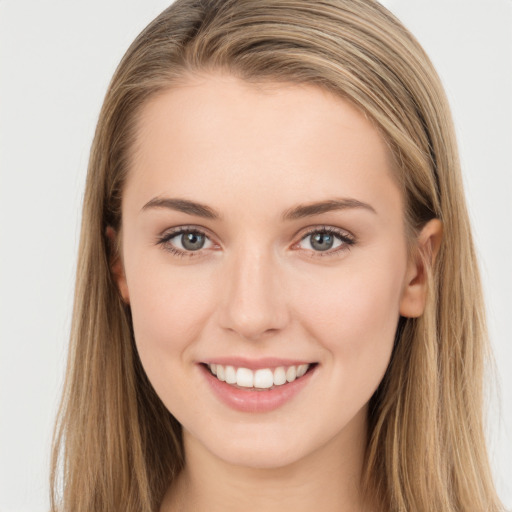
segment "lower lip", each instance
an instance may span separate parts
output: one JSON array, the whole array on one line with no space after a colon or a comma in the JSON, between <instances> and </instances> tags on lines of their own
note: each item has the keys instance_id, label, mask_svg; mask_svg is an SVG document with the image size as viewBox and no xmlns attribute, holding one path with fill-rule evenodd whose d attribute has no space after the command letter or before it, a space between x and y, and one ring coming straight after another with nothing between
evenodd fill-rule
<instances>
[{"instance_id":1,"label":"lower lip","mask_svg":"<svg viewBox=\"0 0 512 512\"><path fill-rule=\"evenodd\" d=\"M268 390L256 390L253 388L241 389L221 381L211 374L207 367L200 363L200 368L212 390L221 401L233 409L243 412L259 413L272 411L279 408L289 401L303 389L310 382L312 375L316 372L317 365L310 369L306 374L292 382L284 384Z\"/></svg>"}]
</instances>

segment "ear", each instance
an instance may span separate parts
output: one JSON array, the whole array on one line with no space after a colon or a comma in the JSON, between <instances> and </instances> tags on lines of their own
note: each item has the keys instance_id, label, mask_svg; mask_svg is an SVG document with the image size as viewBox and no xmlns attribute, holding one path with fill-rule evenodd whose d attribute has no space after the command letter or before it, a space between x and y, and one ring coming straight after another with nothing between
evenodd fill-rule
<instances>
[{"instance_id":1,"label":"ear","mask_svg":"<svg viewBox=\"0 0 512 512\"><path fill-rule=\"evenodd\" d=\"M127 304L129 304L129 295L126 277L122 260L118 247L119 247L118 233L109 225L106 230L106 235L109 242L110 252L109 257L110 269L116 283L122 299Z\"/></svg>"},{"instance_id":2,"label":"ear","mask_svg":"<svg viewBox=\"0 0 512 512\"><path fill-rule=\"evenodd\" d=\"M432 269L441 244L443 229L442 222L438 219L432 219L423 227L417 239L415 248L408 264L407 273L400 303L400 315L404 317L412 318L421 316L425 308L427 293L427 265Z\"/></svg>"}]
</instances>

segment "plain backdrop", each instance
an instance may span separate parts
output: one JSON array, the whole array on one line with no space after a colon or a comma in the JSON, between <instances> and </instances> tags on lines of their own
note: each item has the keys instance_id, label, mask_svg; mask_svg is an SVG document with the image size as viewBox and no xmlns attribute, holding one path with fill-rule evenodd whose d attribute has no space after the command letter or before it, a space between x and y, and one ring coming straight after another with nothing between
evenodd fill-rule
<instances>
[{"instance_id":1,"label":"plain backdrop","mask_svg":"<svg viewBox=\"0 0 512 512\"><path fill-rule=\"evenodd\" d=\"M165 0L90 0L83 2L68 0L0 0L0 512L40 512L48 510L48 469L51 432L63 378L71 311L80 211L89 149L102 100L112 73L128 45L145 25L170 3ZM508 507L512 508L512 346L512 156L512 0L388 0L383 3L394 12L419 39L439 71L451 102L460 146L466 189L487 299L489 324L501 385L501 414L495 392L489 394L489 447L499 493Z\"/></svg>"}]
</instances>

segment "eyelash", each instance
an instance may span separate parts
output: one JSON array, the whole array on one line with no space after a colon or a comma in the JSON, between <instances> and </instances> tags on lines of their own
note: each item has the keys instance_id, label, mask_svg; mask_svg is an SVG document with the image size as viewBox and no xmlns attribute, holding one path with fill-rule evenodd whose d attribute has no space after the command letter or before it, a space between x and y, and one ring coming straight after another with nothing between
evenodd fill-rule
<instances>
[{"instance_id":1,"label":"eyelash","mask_svg":"<svg viewBox=\"0 0 512 512\"><path fill-rule=\"evenodd\" d=\"M329 226L321 226L307 231L295 245L306 239L307 237L318 233L332 235L343 243L334 250L322 251L304 250L309 253L308 256L313 258L320 257L328 257L337 255L342 252L349 250L356 242L355 238L345 231ZM183 251L175 247L169 243L171 239L183 234L193 234L208 237L205 232L194 227L188 227L184 226L173 231L167 232L157 238L157 245L160 245L167 251L178 257L197 257L202 250L194 251Z\"/></svg>"}]
</instances>

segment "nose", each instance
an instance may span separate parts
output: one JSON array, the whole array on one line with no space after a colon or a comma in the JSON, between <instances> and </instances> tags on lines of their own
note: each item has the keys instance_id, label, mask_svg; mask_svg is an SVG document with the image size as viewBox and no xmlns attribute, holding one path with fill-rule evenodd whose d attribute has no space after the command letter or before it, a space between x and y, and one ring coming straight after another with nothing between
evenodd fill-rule
<instances>
[{"instance_id":1,"label":"nose","mask_svg":"<svg viewBox=\"0 0 512 512\"><path fill-rule=\"evenodd\" d=\"M271 333L275 333L283 329L289 320L286 291L282 281L282 274L279 269L279 264L270 252L254 248L249 248L232 255L224 270L222 291L219 302L221 326L228 331L235 332L240 336L248 340L257 340Z\"/></svg>"}]
</instances>

